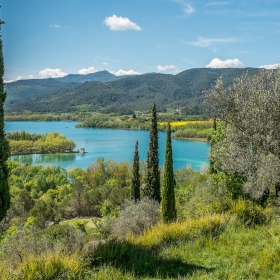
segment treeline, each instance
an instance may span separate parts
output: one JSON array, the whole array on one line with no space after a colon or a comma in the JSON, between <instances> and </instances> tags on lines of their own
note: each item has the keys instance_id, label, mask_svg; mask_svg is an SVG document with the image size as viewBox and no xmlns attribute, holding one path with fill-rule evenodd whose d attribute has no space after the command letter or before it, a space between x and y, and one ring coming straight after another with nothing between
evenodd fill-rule
<instances>
[{"instance_id":1,"label":"treeline","mask_svg":"<svg viewBox=\"0 0 280 280\"><path fill-rule=\"evenodd\" d=\"M44 135L36 134L30 134L24 131L19 132L17 131L15 132L7 132L6 135L9 142L10 150L12 155L18 155L25 154L38 153L42 154L49 153L53 154L56 153L68 153L73 152L73 149L77 146L73 140L68 140L65 136L55 132Z\"/></svg>"},{"instance_id":2,"label":"treeline","mask_svg":"<svg viewBox=\"0 0 280 280\"><path fill-rule=\"evenodd\" d=\"M104 128L112 128L129 129L144 130L148 130L150 125L151 115L149 112L143 112L137 111L139 112L133 112L129 115L117 116L106 114L93 114L90 116L86 116L82 123L77 125L76 127L81 127ZM161 113L157 114L158 123L159 122L187 121L208 120L208 117L204 115L189 115L179 114L175 112L173 113ZM160 130L165 130L167 127L159 125L158 128ZM174 131L174 128L171 129Z\"/></svg>"},{"instance_id":3,"label":"treeline","mask_svg":"<svg viewBox=\"0 0 280 280\"><path fill-rule=\"evenodd\" d=\"M174 138L196 138L205 139L210 142L211 138L213 125L213 121L197 121L195 122L190 122L183 126L177 126L173 127L174 134L171 136Z\"/></svg>"},{"instance_id":4,"label":"treeline","mask_svg":"<svg viewBox=\"0 0 280 280\"><path fill-rule=\"evenodd\" d=\"M82 112L66 113L52 113L44 114L34 113L29 110L22 112L22 114L18 114L16 113L7 115L6 113L4 117L5 121L82 121L85 117L87 114Z\"/></svg>"}]
</instances>

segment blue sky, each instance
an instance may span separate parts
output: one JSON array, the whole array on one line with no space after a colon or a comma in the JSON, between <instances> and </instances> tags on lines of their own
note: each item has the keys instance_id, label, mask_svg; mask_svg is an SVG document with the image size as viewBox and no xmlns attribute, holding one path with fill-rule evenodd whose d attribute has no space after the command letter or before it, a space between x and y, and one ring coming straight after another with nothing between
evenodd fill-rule
<instances>
[{"instance_id":1,"label":"blue sky","mask_svg":"<svg viewBox=\"0 0 280 280\"><path fill-rule=\"evenodd\" d=\"M261 67L272 68L280 62L280 0L258 0L222 1L200 0L193 1L183 0L49 0L1 0L1 17L6 23L2 28L2 34L5 65L5 77L6 82L21 79L57 77L75 73L85 74L103 70L107 70L117 75L155 72L175 74L188 69L208 67L216 68L227 67Z\"/></svg>"}]
</instances>

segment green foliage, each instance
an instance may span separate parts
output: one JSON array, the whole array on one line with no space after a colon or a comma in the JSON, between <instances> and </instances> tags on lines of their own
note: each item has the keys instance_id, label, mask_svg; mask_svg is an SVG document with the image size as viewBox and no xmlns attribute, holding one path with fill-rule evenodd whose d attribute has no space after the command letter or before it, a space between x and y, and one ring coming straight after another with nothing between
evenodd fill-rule
<instances>
[{"instance_id":1,"label":"green foliage","mask_svg":"<svg viewBox=\"0 0 280 280\"><path fill-rule=\"evenodd\" d=\"M231 213L236 215L239 220L245 225L247 226L251 226L267 224L271 219L271 213L268 212L270 211L264 211L264 208L258 205L255 205L252 201L246 200L239 200L231 203L230 211Z\"/></svg>"},{"instance_id":2,"label":"green foliage","mask_svg":"<svg viewBox=\"0 0 280 280\"><path fill-rule=\"evenodd\" d=\"M258 73L260 69L213 69L205 68L203 69L192 69L181 72L176 75L157 74L131 76L122 78L116 81L106 82L97 81L91 82L85 82L81 84L64 82L60 82L56 79L47 79L19 81L7 84L6 88L9 98L7 104L7 112L23 112L27 110L34 112L46 113L53 112L75 112L79 111L88 112L96 112L122 114L133 114L134 111L145 110L149 110L151 102L156 102L159 111L165 111L171 108L179 110L180 113L192 115L203 114L207 106L203 102L204 96L204 91L210 89L219 76L223 75L226 86L231 85L234 79L246 71L251 74Z\"/></svg>"},{"instance_id":3,"label":"green foliage","mask_svg":"<svg viewBox=\"0 0 280 280\"><path fill-rule=\"evenodd\" d=\"M159 204L161 200L160 183L160 176L159 163L158 140L157 119L156 106L156 105L157 104L153 103L152 112L152 117L150 127L150 133L149 138L150 138L148 154L147 155L147 171L146 184L144 190L144 194L149 197L159 202Z\"/></svg>"},{"instance_id":4,"label":"green foliage","mask_svg":"<svg viewBox=\"0 0 280 280\"><path fill-rule=\"evenodd\" d=\"M211 139L212 129L211 130L212 124L211 122L196 122L194 123L189 123L184 126L179 126L172 129L176 131L175 132L172 136L174 138L204 138L208 141L212 140Z\"/></svg>"},{"instance_id":5,"label":"green foliage","mask_svg":"<svg viewBox=\"0 0 280 280\"><path fill-rule=\"evenodd\" d=\"M114 206L110 201L106 199L103 203L103 204L100 210L102 218L98 218L94 217L92 220L95 227L93 234L98 237L101 238L106 238L110 235L111 231L111 224L114 219L118 216L118 213L120 209L119 207L114 207Z\"/></svg>"},{"instance_id":6,"label":"green foliage","mask_svg":"<svg viewBox=\"0 0 280 280\"><path fill-rule=\"evenodd\" d=\"M140 172L139 159L138 144L138 140L136 140L135 147L133 163L133 167L132 174L133 172L132 183L132 191L131 198L135 200L135 202L139 200L140 200Z\"/></svg>"},{"instance_id":7,"label":"green foliage","mask_svg":"<svg viewBox=\"0 0 280 280\"><path fill-rule=\"evenodd\" d=\"M2 40L0 34L0 90L0 221L3 220L10 206L10 198L8 182L9 171L8 169L7 162L10 152L8 143L5 137L4 124L4 103L6 98L6 94L4 91L3 77L4 75L4 63L2 45ZM1 20L0 25L0 33L1 31L1 26L3 23Z\"/></svg>"},{"instance_id":8,"label":"green foliage","mask_svg":"<svg viewBox=\"0 0 280 280\"><path fill-rule=\"evenodd\" d=\"M32 134L31 134L24 131L20 132L8 133L9 144L11 149L11 154L18 154L41 153L59 153L72 152L76 145L73 140L67 140L65 136L55 132L44 135Z\"/></svg>"},{"instance_id":9,"label":"green foliage","mask_svg":"<svg viewBox=\"0 0 280 280\"><path fill-rule=\"evenodd\" d=\"M162 219L163 223L168 223L176 220L175 196L175 191L174 191L176 184L174 175L173 170L172 146L171 141L171 129L170 124L168 121L167 129L166 144L165 159L164 168L164 172L162 184L162 194L161 207Z\"/></svg>"},{"instance_id":10,"label":"green foliage","mask_svg":"<svg viewBox=\"0 0 280 280\"><path fill-rule=\"evenodd\" d=\"M280 96L280 67L275 70L261 70L255 75L250 77L248 73L234 80L232 87L228 88L224 85L223 78L218 79L215 85L207 95L206 98L215 116L219 117L222 121L221 131L217 128L216 136L221 136L212 143L211 150L211 161L214 163L216 171L220 170L232 176L230 177L244 178L243 185L243 191L254 201L264 205L269 196L271 186L276 186L280 180L279 172L280 164L279 148L280 142L279 121L280 115L279 104L274 100L279 100Z\"/></svg>"},{"instance_id":11,"label":"green foliage","mask_svg":"<svg viewBox=\"0 0 280 280\"><path fill-rule=\"evenodd\" d=\"M236 174L232 174L220 171L216 172L212 176L213 183L216 188L224 188L224 192L229 194L233 200L244 196L243 185L246 180L246 178L239 176Z\"/></svg>"}]
</instances>

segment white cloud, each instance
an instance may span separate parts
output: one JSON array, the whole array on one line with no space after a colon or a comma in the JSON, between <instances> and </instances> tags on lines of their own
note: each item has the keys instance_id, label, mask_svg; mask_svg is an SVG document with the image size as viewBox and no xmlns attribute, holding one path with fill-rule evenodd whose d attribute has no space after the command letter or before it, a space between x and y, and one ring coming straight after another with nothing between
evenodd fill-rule
<instances>
[{"instance_id":1,"label":"white cloud","mask_svg":"<svg viewBox=\"0 0 280 280\"><path fill-rule=\"evenodd\" d=\"M185 8L183 9L185 14L190 14L194 12L194 8L191 6L192 5L188 3L183 0L171 0L174 2L184 6Z\"/></svg>"},{"instance_id":2,"label":"white cloud","mask_svg":"<svg viewBox=\"0 0 280 280\"><path fill-rule=\"evenodd\" d=\"M5 84L13 82L15 80L4 80L4 82Z\"/></svg>"},{"instance_id":3,"label":"white cloud","mask_svg":"<svg viewBox=\"0 0 280 280\"><path fill-rule=\"evenodd\" d=\"M36 78L32 75L29 75L28 77L29 79L33 79Z\"/></svg>"},{"instance_id":4,"label":"white cloud","mask_svg":"<svg viewBox=\"0 0 280 280\"><path fill-rule=\"evenodd\" d=\"M120 69L116 72L112 71L111 73L117 76L130 75L137 75L141 74L141 73L131 69L131 70L126 71L121 69Z\"/></svg>"},{"instance_id":5,"label":"white cloud","mask_svg":"<svg viewBox=\"0 0 280 280\"><path fill-rule=\"evenodd\" d=\"M277 69L275 68L280 67L280 63L275 63L277 64L265 65L259 66L259 68L272 69Z\"/></svg>"},{"instance_id":6,"label":"white cloud","mask_svg":"<svg viewBox=\"0 0 280 280\"><path fill-rule=\"evenodd\" d=\"M189 42L185 43L194 46L203 47L207 47L213 45L215 43L228 43L235 42L239 41L235 38L219 38L221 39L199 37L198 36L197 41Z\"/></svg>"},{"instance_id":7,"label":"white cloud","mask_svg":"<svg viewBox=\"0 0 280 280\"><path fill-rule=\"evenodd\" d=\"M129 18L117 17L117 16L113 14L114 15L110 17L106 17L104 21L105 24L111 28L109 29L115 31L132 30L137 30L137 31L141 30L141 27L137 25L137 24L130 21Z\"/></svg>"},{"instance_id":8,"label":"white cloud","mask_svg":"<svg viewBox=\"0 0 280 280\"><path fill-rule=\"evenodd\" d=\"M63 77L67 75L68 74L64 72L60 69L54 69L46 68L46 69L39 71L39 76L42 78L54 78Z\"/></svg>"},{"instance_id":9,"label":"white cloud","mask_svg":"<svg viewBox=\"0 0 280 280\"><path fill-rule=\"evenodd\" d=\"M108 65L108 63L106 62L101 63L104 65Z\"/></svg>"},{"instance_id":10,"label":"white cloud","mask_svg":"<svg viewBox=\"0 0 280 280\"><path fill-rule=\"evenodd\" d=\"M189 4L186 4L186 7L184 9L184 13L186 14L190 14L194 12L194 8Z\"/></svg>"},{"instance_id":11,"label":"white cloud","mask_svg":"<svg viewBox=\"0 0 280 280\"><path fill-rule=\"evenodd\" d=\"M159 71L166 71L168 69L174 69L178 68L174 65L167 65L163 66L159 65L155 67L157 68L156 69Z\"/></svg>"},{"instance_id":12,"label":"white cloud","mask_svg":"<svg viewBox=\"0 0 280 280\"><path fill-rule=\"evenodd\" d=\"M50 27L57 28L59 28L62 27L58 24L51 24Z\"/></svg>"},{"instance_id":13,"label":"white cloud","mask_svg":"<svg viewBox=\"0 0 280 280\"><path fill-rule=\"evenodd\" d=\"M23 79L22 78L22 76L18 76L16 79L16 81Z\"/></svg>"},{"instance_id":14,"label":"white cloud","mask_svg":"<svg viewBox=\"0 0 280 280\"><path fill-rule=\"evenodd\" d=\"M208 68L241 68L245 67L243 63L238 59L237 58L233 59L227 59L223 61L217 58L214 58L210 63L205 66Z\"/></svg>"},{"instance_id":15,"label":"white cloud","mask_svg":"<svg viewBox=\"0 0 280 280\"><path fill-rule=\"evenodd\" d=\"M97 70L93 67L89 67L86 69L81 69L77 72L80 74L83 74L84 75L97 72L99 70Z\"/></svg>"}]
</instances>

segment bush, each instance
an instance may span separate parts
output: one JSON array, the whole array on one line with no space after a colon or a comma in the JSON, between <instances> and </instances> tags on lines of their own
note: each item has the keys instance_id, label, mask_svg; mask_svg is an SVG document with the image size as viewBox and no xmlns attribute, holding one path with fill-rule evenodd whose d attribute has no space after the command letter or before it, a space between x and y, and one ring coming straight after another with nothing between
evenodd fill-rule
<instances>
[{"instance_id":1,"label":"bush","mask_svg":"<svg viewBox=\"0 0 280 280\"><path fill-rule=\"evenodd\" d=\"M270 219L271 218L268 210L266 210L262 207L258 205L253 205L255 204L251 201L247 200L239 200L232 203L230 211L231 213L236 215L238 219L239 220L247 226L260 225L267 223Z\"/></svg>"},{"instance_id":2,"label":"bush","mask_svg":"<svg viewBox=\"0 0 280 280\"><path fill-rule=\"evenodd\" d=\"M7 233L0 244L0 262L3 261L11 267L16 268L21 263L28 261L29 256L33 255L39 257L52 252L67 254L72 254L77 251L82 249L85 242L85 234L82 232L69 225L53 225L44 230L39 230L34 227L16 230L11 228L8 235Z\"/></svg>"},{"instance_id":3,"label":"bush","mask_svg":"<svg viewBox=\"0 0 280 280\"><path fill-rule=\"evenodd\" d=\"M16 269L12 269L4 264L0 268L0 279L53 279L85 279L86 275L86 269L87 263L78 255L76 253L72 255L64 254L60 254L52 252L48 252L47 254L40 256L33 255L29 255L24 261L20 263Z\"/></svg>"},{"instance_id":4,"label":"bush","mask_svg":"<svg viewBox=\"0 0 280 280\"><path fill-rule=\"evenodd\" d=\"M111 230L114 235L119 238L124 238L131 233L135 235L140 235L144 230L149 228L157 223L161 220L160 207L159 203L145 196L143 199L135 203L134 200L125 202L122 209L119 213L118 218L112 222L111 226Z\"/></svg>"}]
</instances>

